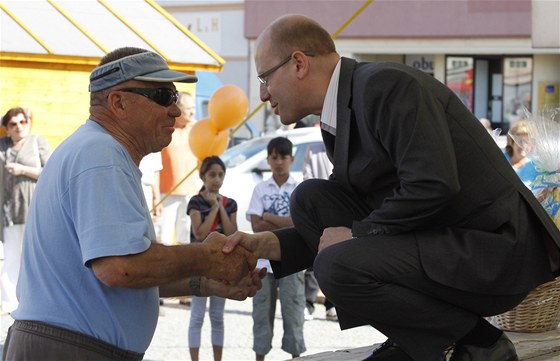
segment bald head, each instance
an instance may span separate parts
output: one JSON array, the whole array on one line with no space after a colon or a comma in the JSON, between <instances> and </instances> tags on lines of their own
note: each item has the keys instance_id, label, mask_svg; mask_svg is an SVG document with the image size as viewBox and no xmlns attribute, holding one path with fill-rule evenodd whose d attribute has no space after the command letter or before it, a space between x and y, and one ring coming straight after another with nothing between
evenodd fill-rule
<instances>
[{"instance_id":1,"label":"bald head","mask_svg":"<svg viewBox=\"0 0 560 361\"><path fill-rule=\"evenodd\" d=\"M336 53L335 45L329 33L315 21L305 16L297 14L288 14L278 18L265 29L257 39L257 47L265 46L271 53L274 57L282 58L296 50L308 51L312 52L316 55L327 55L332 53Z\"/></svg>"},{"instance_id":2,"label":"bald head","mask_svg":"<svg viewBox=\"0 0 560 361\"><path fill-rule=\"evenodd\" d=\"M310 114L320 115L328 86L334 70L340 58L336 50L332 39L328 32L313 20L304 16L292 14L280 17L270 24L257 39L255 55L255 63L260 83L260 97L263 102L269 102L275 113L279 115L283 124L292 124Z\"/></svg>"}]
</instances>

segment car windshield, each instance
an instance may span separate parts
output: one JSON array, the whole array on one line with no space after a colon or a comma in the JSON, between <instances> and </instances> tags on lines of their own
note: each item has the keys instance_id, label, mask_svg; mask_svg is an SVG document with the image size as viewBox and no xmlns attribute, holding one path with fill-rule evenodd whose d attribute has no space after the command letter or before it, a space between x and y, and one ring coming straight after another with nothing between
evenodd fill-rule
<instances>
[{"instance_id":1,"label":"car windshield","mask_svg":"<svg viewBox=\"0 0 560 361\"><path fill-rule=\"evenodd\" d=\"M242 163L247 159L251 157L261 151L266 149L267 145L270 140L270 137L262 137L264 138L259 138L242 143L231 148L224 152L220 157L225 164L227 168L231 168L236 166Z\"/></svg>"}]
</instances>

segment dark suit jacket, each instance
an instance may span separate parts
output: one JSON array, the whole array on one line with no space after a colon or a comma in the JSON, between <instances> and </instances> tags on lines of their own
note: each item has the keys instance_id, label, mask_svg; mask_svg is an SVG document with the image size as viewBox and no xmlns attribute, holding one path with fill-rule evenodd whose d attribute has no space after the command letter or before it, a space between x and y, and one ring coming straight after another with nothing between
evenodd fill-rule
<instances>
[{"instance_id":1,"label":"dark suit jacket","mask_svg":"<svg viewBox=\"0 0 560 361\"><path fill-rule=\"evenodd\" d=\"M464 290L489 294L515 294L525 292L553 278L551 270L557 271L560 266L560 232L533 195L520 180L493 140L475 117L445 85L423 72L395 63L359 63L343 57L338 92L336 138L323 131L323 136L329 156L333 159L335 181L364 199L373 210L366 218L355 221L352 227L354 236L396 236L404 232L414 232L420 252L421 262L427 275L437 282ZM302 242L294 230L275 231L281 241L282 263L272 262L276 275L281 276L311 266L317 244Z\"/></svg>"}]
</instances>

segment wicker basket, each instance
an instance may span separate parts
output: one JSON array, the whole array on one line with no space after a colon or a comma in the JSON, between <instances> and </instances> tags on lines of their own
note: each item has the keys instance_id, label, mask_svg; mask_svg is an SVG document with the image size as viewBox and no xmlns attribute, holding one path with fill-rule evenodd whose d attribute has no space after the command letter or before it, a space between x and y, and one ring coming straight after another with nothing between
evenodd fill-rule
<instances>
[{"instance_id":1,"label":"wicker basket","mask_svg":"<svg viewBox=\"0 0 560 361\"><path fill-rule=\"evenodd\" d=\"M506 331L534 333L550 331L556 329L560 322L560 277L552 281L542 284L529 293L527 297L517 306L511 310L502 314L493 317L493 323L498 327Z\"/></svg>"}]
</instances>

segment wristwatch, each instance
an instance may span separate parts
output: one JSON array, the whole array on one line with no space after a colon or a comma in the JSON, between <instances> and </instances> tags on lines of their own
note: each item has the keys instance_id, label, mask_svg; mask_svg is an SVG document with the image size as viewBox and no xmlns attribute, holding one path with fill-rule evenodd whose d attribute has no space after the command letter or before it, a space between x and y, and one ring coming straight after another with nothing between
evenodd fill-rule
<instances>
[{"instance_id":1,"label":"wristwatch","mask_svg":"<svg viewBox=\"0 0 560 361\"><path fill-rule=\"evenodd\" d=\"M189 286L193 296L201 296L200 289L201 281L201 277L191 277L189 281Z\"/></svg>"}]
</instances>

